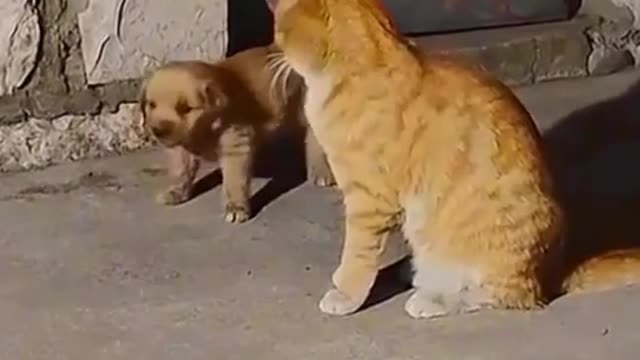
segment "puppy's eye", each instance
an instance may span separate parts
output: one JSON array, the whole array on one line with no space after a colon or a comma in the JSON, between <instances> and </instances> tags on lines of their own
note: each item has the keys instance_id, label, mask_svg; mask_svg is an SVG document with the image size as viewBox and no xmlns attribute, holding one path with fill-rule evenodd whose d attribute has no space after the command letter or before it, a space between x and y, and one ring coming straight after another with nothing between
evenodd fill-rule
<instances>
[{"instance_id":1,"label":"puppy's eye","mask_svg":"<svg viewBox=\"0 0 640 360\"><path fill-rule=\"evenodd\" d=\"M194 110L194 107L193 107L186 103L182 102L181 102L176 105L176 111L181 114L185 114L189 113Z\"/></svg>"},{"instance_id":2,"label":"puppy's eye","mask_svg":"<svg viewBox=\"0 0 640 360\"><path fill-rule=\"evenodd\" d=\"M156 107L156 103L154 101L150 101L149 103L148 101L148 105L150 109L155 109Z\"/></svg>"}]
</instances>

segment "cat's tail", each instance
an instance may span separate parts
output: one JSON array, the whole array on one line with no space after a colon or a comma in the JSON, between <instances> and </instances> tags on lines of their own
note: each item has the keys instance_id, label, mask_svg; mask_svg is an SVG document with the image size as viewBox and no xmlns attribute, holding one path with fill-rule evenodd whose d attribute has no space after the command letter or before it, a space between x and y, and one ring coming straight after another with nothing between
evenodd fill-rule
<instances>
[{"instance_id":1,"label":"cat's tail","mask_svg":"<svg viewBox=\"0 0 640 360\"><path fill-rule=\"evenodd\" d=\"M598 291L635 284L640 284L640 248L612 251L585 261L568 274L563 283L563 289L565 293L570 293L586 291Z\"/></svg>"}]
</instances>

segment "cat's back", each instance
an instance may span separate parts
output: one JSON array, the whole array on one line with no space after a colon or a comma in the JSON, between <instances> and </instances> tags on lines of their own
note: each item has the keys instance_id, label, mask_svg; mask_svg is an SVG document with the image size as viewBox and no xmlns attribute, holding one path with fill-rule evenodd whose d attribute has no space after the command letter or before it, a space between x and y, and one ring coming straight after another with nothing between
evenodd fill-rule
<instances>
[{"instance_id":1,"label":"cat's back","mask_svg":"<svg viewBox=\"0 0 640 360\"><path fill-rule=\"evenodd\" d=\"M428 113L432 115L434 128L441 132L456 131L461 133L451 135L458 136L473 130L483 132L493 137L489 143L494 144L498 152L496 156L516 156L508 151L520 152L521 157L531 160L533 166L544 166L539 162L544 161L541 136L530 114L511 89L492 75L483 70L460 61L442 56L425 55L422 59L423 74L422 83L422 92L414 104L416 113Z\"/></svg>"},{"instance_id":2,"label":"cat's back","mask_svg":"<svg viewBox=\"0 0 640 360\"><path fill-rule=\"evenodd\" d=\"M441 101L440 108L459 108L471 113L477 112L479 116L483 111L508 110L511 115L517 117L519 121L530 122L531 116L515 95L511 89L491 74L481 68L468 64L463 61L442 56L425 54L420 59L424 75L422 79L423 96Z\"/></svg>"}]
</instances>

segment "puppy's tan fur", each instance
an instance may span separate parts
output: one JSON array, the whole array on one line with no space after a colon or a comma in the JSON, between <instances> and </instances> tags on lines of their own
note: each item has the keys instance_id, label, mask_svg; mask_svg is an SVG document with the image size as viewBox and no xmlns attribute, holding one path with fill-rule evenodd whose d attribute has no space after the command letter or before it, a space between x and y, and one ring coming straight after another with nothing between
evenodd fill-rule
<instances>
[{"instance_id":1,"label":"puppy's tan fur","mask_svg":"<svg viewBox=\"0 0 640 360\"><path fill-rule=\"evenodd\" d=\"M278 78L277 67L269 67L269 56L273 47L267 46L247 50L214 64L197 61L172 62L158 69L148 80L143 90L141 105L145 125L167 150L168 168L172 182L170 188L158 195L158 202L168 205L177 205L190 199L193 194L194 183L201 160L218 161L223 177L225 219L229 222L244 222L251 216L249 203L251 171L255 152L280 129L301 129L306 132L306 150L308 175L316 184L325 186L333 184L333 177L324 156L311 131L306 131L306 122L300 107L304 89L302 82L294 75Z\"/></svg>"}]
</instances>

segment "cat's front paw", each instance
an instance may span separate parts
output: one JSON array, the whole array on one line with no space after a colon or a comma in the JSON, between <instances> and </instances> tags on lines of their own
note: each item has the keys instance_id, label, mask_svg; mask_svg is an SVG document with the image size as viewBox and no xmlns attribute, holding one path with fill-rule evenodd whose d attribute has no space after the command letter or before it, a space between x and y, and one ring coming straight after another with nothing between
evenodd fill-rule
<instances>
[{"instance_id":1,"label":"cat's front paw","mask_svg":"<svg viewBox=\"0 0 640 360\"><path fill-rule=\"evenodd\" d=\"M415 319L431 319L446 316L449 312L445 304L434 301L430 296L426 296L419 291L417 291L405 302L405 310L408 315Z\"/></svg>"},{"instance_id":2,"label":"cat's front paw","mask_svg":"<svg viewBox=\"0 0 640 360\"><path fill-rule=\"evenodd\" d=\"M490 298L480 291L470 291L468 290L452 294L439 294L417 289L415 293L409 298L405 304L405 311L412 317L416 319L428 319L441 317L449 315L471 313L478 311L485 308L489 308L493 306Z\"/></svg>"},{"instance_id":3,"label":"cat's front paw","mask_svg":"<svg viewBox=\"0 0 640 360\"><path fill-rule=\"evenodd\" d=\"M354 299L345 294L337 289L332 289L327 292L319 303L319 307L322 312L327 314L341 316L348 315L357 311L363 304L363 300L358 299Z\"/></svg>"},{"instance_id":4,"label":"cat's front paw","mask_svg":"<svg viewBox=\"0 0 640 360\"><path fill-rule=\"evenodd\" d=\"M174 206L182 204L190 200L191 196L190 191L186 189L178 187L173 187L161 192L156 195L156 202L162 205L170 206Z\"/></svg>"},{"instance_id":5,"label":"cat's front paw","mask_svg":"<svg viewBox=\"0 0 640 360\"><path fill-rule=\"evenodd\" d=\"M231 204L226 204L224 211L224 218L225 222L230 223L234 223L239 224L248 221L250 217L250 209L246 206L242 206Z\"/></svg>"}]
</instances>

